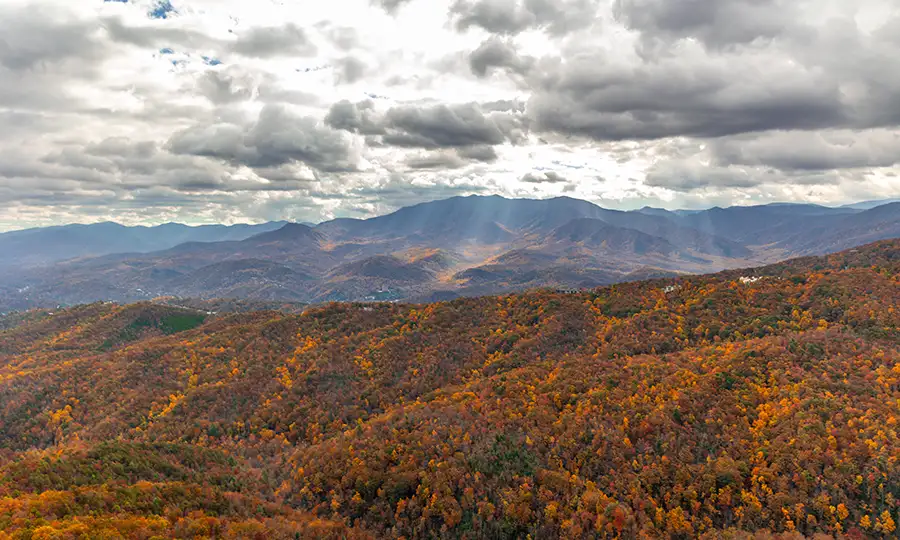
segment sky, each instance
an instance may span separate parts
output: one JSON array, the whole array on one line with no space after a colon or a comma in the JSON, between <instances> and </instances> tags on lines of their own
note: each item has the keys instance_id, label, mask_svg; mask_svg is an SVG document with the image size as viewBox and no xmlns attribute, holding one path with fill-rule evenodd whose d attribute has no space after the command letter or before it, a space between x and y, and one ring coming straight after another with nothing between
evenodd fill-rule
<instances>
[{"instance_id":1,"label":"sky","mask_svg":"<svg viewBox=\"0 0 900 540\"><path fill-rule=\"evenodd\" d=\"M800 201L832 205L900 196L900 4L894 0L346 0L330 3L305 0L2 0L0 14L0 230L65 223L112 220L127 224L259 222L273 220L311 221L382 214L418 202L472 194L536 198L571 196L620 210L652 206L674 209Z\"/></svg>"}]
</instances>

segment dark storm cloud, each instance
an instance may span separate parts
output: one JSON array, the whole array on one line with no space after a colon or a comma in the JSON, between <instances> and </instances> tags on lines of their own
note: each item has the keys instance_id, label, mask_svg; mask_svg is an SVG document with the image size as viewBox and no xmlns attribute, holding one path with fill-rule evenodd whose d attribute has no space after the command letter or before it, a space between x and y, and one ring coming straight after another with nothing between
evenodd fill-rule
<instances>
[{"instance_id":1,"label":"dark storm cloud","mask_svg":"<svg viewBox=\"0 0 900 540\"><path fill-rule=\"evenodd\" d=\"M646 44L653 45L655 41L672 41L685 38L696 38L712 49L730 45L750 43L756 40L773 38L780 35L802 18L797 16L793 8L797 3L778 0L616 0L613 5L614 15L628 27L641 32Z\"/></svg>"},{"instance_id":2,"label":"dark storm cloud","mask_svg":"<svg viewBox=\"0 0 900 540\"><path fill-rule=\"evenodd\" d=\"M209 157L254 167L270 167L293 162L303 163L314 169L330 172L351 171L357 169L349 140L338 131L319 125L315 118L298 116L280 106L265 105L255 122L250 125L220 124L216 125L200 125L178 132L169 140L168 147L173 153Z\"/></svg>"},{"instance_id":3,"label":"dark storm cloud","mask_svg":"<svg viewBox=\"0 0 900 540\"><path fill-rule=\"evenodd\" d=\"M557 173L552 171L548 171L540 173L528 173L520 180L525 183L540 184L547 184L566 183L569 181Z\"/></svg>"},{"instance_id":4,"label":"dark storm cloud","mask_svg":"<svg viewBox=\"0 0 900 540\"><path fill-rule=\"evenodd\" d=\"M521 57L511 42L495 37L486 40L474 51L469 55L469 63L472 73L480 77L485 77L491 68L506 68L516 73L523 74L528 71L533 63L533 59Z\"/></svg>"},{"instance_id":5,"label":"dark storm cloud","mask_svg":"<svg viewBox=\"0 0 900 540\"><path fill-rule=\"evenodd\" d=\"M852 121L845 107L839 80L786 62L767 62L767 58L736 58L702 57L696 59L663 58L656 62L626 65L597 53L587 53L569 62L550 62L535 70L536 89L528 105L529 114L539 130L586 136L600 141L649 140L680 136L711 137L779 129L818 129L844 125Z\"/></svg>"},{"instance_id":6,"label":"dark storm cloud","mask_svg":"<svg viewBox=\"0 0 900 540\"><path fill-rule=\"evenodd\" d=\"M515 35L529 29L543 29L552 35L563 35L577 29L588 27L597 21L597 0L457 0L450 8L451 21L460 32L477 27L492 33L504 35Z\"/></svg>"}]
</instances>

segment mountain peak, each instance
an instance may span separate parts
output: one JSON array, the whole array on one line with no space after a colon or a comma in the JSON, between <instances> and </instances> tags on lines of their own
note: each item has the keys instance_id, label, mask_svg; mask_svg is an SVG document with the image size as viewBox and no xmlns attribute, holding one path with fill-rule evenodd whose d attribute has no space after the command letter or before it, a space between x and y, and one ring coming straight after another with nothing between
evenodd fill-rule
<instances>
[{"instance_id":1,"label":"mountain peak","mask_svg":"<svg viewBox=\"0 0 900 540\"><path fill-rule=\"evenodd\" d=\"M260 243L277 242L284 242L302 240L320 240L320 234L315 231L310 227L306 225L298 223L288 223L276 230L264 233L248 238L246 242Z\"/></svg>"}]
</instances>

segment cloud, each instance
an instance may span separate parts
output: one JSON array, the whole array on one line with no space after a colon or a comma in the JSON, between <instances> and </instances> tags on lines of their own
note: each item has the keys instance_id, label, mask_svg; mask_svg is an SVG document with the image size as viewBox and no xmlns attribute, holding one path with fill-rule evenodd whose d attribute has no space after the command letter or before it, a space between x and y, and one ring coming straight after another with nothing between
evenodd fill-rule
<instances>
[{"instance_id":1,"label":"cloud","mask_svg":"<svg viewBox=\"0 0 900 540\"><path fill-rule=\"evenodd\" d=\"M305 30L291 23L278 26L253 28L248 32L239 36L231 49L235 53L248 57L259 58L299 56L314 56L318 50L315 44L311 42Z\"/></svg>"},{"instance_id":2,"label":"cloud","mask_svg":"<svg viewBox=\"0 0 900 540\"><path fill-rule=\"evenodd\" d=\"M483 111L490 112L521 113L525 111L525 104L517 100L497 100L499 101L484 102L480 104Z\"/></svg>"},{"instance_id":3,"label":"cloud","mask_svg":"<svg viewBox=\"0 0 900 540\"><path fill-rule=\"evenodd\" d=\"M351 84L355 83L363 79L368 70L368 66L364 62L357 58L352 56L347 56L340 59L335 63L336 79L337 83Z\"/></svg>"},{"instance_id":4,"label":"cloud","mask_svg":"<svg viewBox=\"0 0 900 540\"><path fill-rule=\"evenodd\" d=\"M175 46L190 50L206 50L234 54L253 59L288 57L311 57L317 54L318 48L304 29L292 23L272 26L253 28L228 38L214 36L195 29L182 27L160 27L154 24L141 23L129 24L120 18L115 16L102 19L102 24L112 40L139 47L152 48L169 48Z\"/></svg>"},{"instance_id":5,"label":"cloud","mask_svg":"<svg viewBox=\"0 0 900 540\"><path fill-rule=\"evenodd\" d=\"M407 148L439 149L444 148L461 148L471 152L478 151L483 156L487 155L486 147L518 140L522 135L522 122L516 115L505 112L486 112L476 103L424 105L409 104L392 107L382 113L376 110L375 101L369 100L356 103L344 100L332 105L325 117L325 123L332 128L372 136L377 144Z\"/></svg>"},{"instance_id":6,"label":"cloud","mask_svg":"<svg viewBox=\"0 0 900 540\"><path fill-rule=\"evenodd\" d=\"M210 70L202 73L199 77L197 83L197 88L200 93L205 96L213 103L219 105L229 103L248 101L253 95L256 84L249 76L237 70Z\"/></svg>"},{"instance_id":7,"label":"cloud","mask_svg":"<svg viewBox=\"0 0 900 540\"><path fill-rule=\"evenodd\" d=\"M602 141L649 140L680 136L701 137L718 137L742 133L794 129L812 130L847 125L853 122L850 110L845 106L840 81L826 76L821 72L765 55L748 54L738 58L701 56L690 61L674 58L662 58L658 62L624 65L602 54L587 53L569 62L546 65L536 77L538 88L527 105L538 130L581 135Z\"/></svg>"},{"instance_id":8,"label":"cloud","mask_svg":"<svg viewBox=\"0 0 900 540\"><path fill-rule=\"evenodd\" d=\"M144 23L138 24L128 24L119 17L112 16L103 18L99 21L112 41L147 48L170 48L174 46L190 49L224 49L223 42L202 32L188 28L151 26Z\"/></svg>"},{"instance_id":9,"label":"cloud","mask_svg":"<svg viewBox=\"0 0 900 540\"><path fill-rule=\"evenodd\" d=\"M503 35L515 35L529 29L542 29L553 35L562 35L577 29L592 25L596 20L596 2L592 0L456 0L450 7L451 20L457 30L463 32L475 27L480 28L491 33Z\"/></svg>"},{"instance_id":10,"label":"cloud","mask_svg":"<svg viewBox=\"0 0 900 540\"><path fill-rule=\"evenodd\" d=\"M335 26L327 22L322 25L325 37L340 51L347 52L360 46L360 38L359 31L355 28L343 26Z\"/></svg>"},{"instance_id":11,"label":"cloud","mask_svg":"<svg viewBox=\"0 0 900 540\"><path fill-rule=\"evenodd\" d=\"M343 100L332 105L325 117L325 123L332 128L345 131L370 135L383 134L380 117L375 113L373 101L368 100L357 103L353 103L347 100Z\"/></svg>"},{"instance_id":12,"label":"cloud","mask_svg":"<svg viewBox=\"0 0 900 540\"><path fill-rule=\"evenodd\" d=\"M739 168L727 168L710 167L703 164L689 161L676 161L662 164L655 167L648 172L644 184L651 187L658 187L681 192L689 192L707 188L740 188L755 187L765 181L755 178L747 170Z\"/></svg>"},{"instance_id":13,"label":"cloud","mask_svg":"<svg viewBox=\"0 0 900 540\"><path fill-rule=\"evenodd\" d=\"M499 125L489 115L485 115L478 105L469 103L456 105L437 105L424 107L408 106L396 107L387 111L385 118L386 134L382 137L385 143L397 146L429 148L452 147L463 147L477 145L501 145L506 139L506 135Z\"/></svg>"},{"instance_id":14,"label":"cloud","mask_svg":"<svg viewBox=\"0 0 900 540\"><path fill-rule=\"evenodd\" d=\"M407 4L413 0L371 0L372 4L380 7L390 14L396 14L399 9L406 4Z\"/></svg>"},{"instance_id":15,"label":"cloud","mask_svg":"<svg viewBox=\"0 0 900 540\"><path fill-rule=\"evenodd\" d=\"M477 145L473 146L463 147L456 149L456 153L461 157L469 160L487 163L491 163L497 160L498 156L494 147L487 145Z\"/></svg>"},{"instance_id":16,"label":"cloud","mask_svg":"<svg viewBox=\"0 0 900 540\"><path fill-rule=\"evenodd\" d=\"M777 0L686 0L675 2L664 0L614 0L614 16L628 27L641 33L647 46L681 39L696 38L710 48L720 48L732 45L752 43L757 40L773 39L799 24L803 17L795 9L800 2Z\"/></svg>"},{"instance_id":17,"label":"cloud","mask_svg":"<svg viewBox=\"0 0 900 540\"><path fill-rule=\"evenodd\" d=\"M505 68L519 74L525 74L530 68L534 60L520 56L513 45L508 41L493 37L483 42L469 57L469 62L472 72L480 77L486 77L490 68Z\"/></svg>"},{"instance_id":18,"label":"cloud","mask_svg":"<svg viewBox=\"0 0 900 540\"><path fill-rule=\"evenodd\" d=\"M91 106L90 93L104 77L106 68L115 55L106 45L101 26L62 5L56 8L37 4L21 7L5 4L0 9L0 110L4 120L4 129L0 131L0 141L22 135L33 141L46 133L62 133L71 128L71 118L65 117Z\"/></svg>"},{"instance_id":19,"label":"cloud","mask_svg":"<svg viewBox=\"0 0 900 540\"><path fill-rule=\"evenodd\" d=\"M856 132L846 130L814 132L774 132L754 137L730 138L713 142L711 149L717 163L724 165L739 165L776 168L785 171L825 171L838 169L885 168L900 164L900 134L896 130L876 129Z\"/></svg>"},{"instance_id":20,"label":"cloud","mask_svg":"<svg viewBox=\"0 0 900 540\"><path fill-rule=\"evenodd\" d=\"M197 125L174 134L168 142L168 147L174 154L191 155L222 159L233 163L246 165L250 167L270 167L295 162L303 163L314 169L326 172L346 172L356 170L356 158L350 140L340 132L319 124L315 118L296 115L283 107L266 104L255 121L246 125L227 124Z\"/></svg>"},{"instance_id":21,"label":"cloud","mask_svg":"<svg viewBox=\"0 0 900 540\"><path fill-rule=\"evenodd\" d=\"M433 152L411 157L406 161L407 166L413 169L457 169L464 166L468 163L454 152Z\"/></svg>"},{"instance_id":22,"label":"cloud","mask_svg":"<svg viewBox=\"0 0 900 540\"><path fill-rule=\"evenodd\" d=\"M721 165L707 161L699 156L689 158L664 161L657 164L649 170L644 181L645 186L660 188L679 193L696 194L703 193L715 196L724 192L765 194L766 190L772 191L813 187L819 188L826 187L833 189L842 185L849 189L854 189L852 185L865 179L867 175L856 170L782 170L765 167L742 165Z\"/></svg>"},{"instance_id":23,"label":"cloud","mask_svg":"<svg viewBox=\"0 0 900 540\"><path fill-rule=\"evenodd\" d=\"M528 173L520 179L523 183L539 184L549 184L568 183L568 180L564 177L553 171L547 171L540 173Z\"/></svg>"},{"instance_id":24,"label":"cloud","mask_svg":"<svg viewBox=\"0 0 900 540\"><path fill-rule=\"evenodd\" d=\"M51 11L39 8L32 10L14 10L8 8L0 8L0 66L13 72L57 70L70 62L76 69L94 71L91 62L101 62L108 56L98 37L99 27L94 23L76 18L66 11Z\"/></svg>"}]
</instances>

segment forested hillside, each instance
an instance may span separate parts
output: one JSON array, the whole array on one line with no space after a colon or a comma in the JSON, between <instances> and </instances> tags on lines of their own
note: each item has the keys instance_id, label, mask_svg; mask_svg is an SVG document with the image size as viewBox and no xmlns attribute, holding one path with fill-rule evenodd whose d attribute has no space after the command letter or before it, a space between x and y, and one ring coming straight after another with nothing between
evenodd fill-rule
<instances>
[{"instance_id":1,"label":"forested hillside","mask_svg":"<svg viewBox=\"0 0 900 540\"><path fill-rule=\"evenodd\" d=\"M758 533L790 538L823 534L853 538L896 536L900 490L900 241L889 241L826 257L801 259L754 270L630 283L573 294L545 290L424 305L334 304L293 314L271 311L219 315L174 306L94 304L54 312L34 311L0 317L0 532L13 538L193 536L259 538L743 538Z\"/></svg>"}]
</instances>

